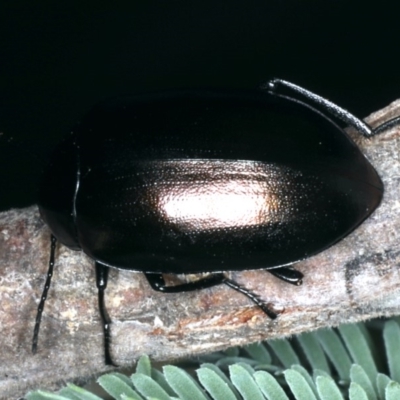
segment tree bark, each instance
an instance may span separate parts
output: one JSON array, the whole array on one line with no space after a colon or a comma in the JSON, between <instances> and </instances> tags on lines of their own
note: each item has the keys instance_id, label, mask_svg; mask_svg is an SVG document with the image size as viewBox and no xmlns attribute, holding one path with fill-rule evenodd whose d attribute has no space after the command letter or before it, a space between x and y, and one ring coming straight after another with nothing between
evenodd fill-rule
<instances>
[{"instance_id":1,"label":"tree bark","mask_svg":"<svg viewBox=\"0 0 400 400\"><path fill-rule=\"evenodd\" d=\"M378 317L398 314L400 309L400 216L400 164L399 159L400 127L395 127L369 140L361 138L355 132L349 132L367 157L376 168L385 185L384 199L380 207L354 232L338 244L318 255L296 264L296 268L305 275L303 285L299 287L289 285L260 270L231 273L231 277L250 289L280 313L276 320L271 320L247 298L224 285L189 293L163 294L152 290L142 274L111 269L106 294L106 305L111 318L112 352L114 361L121 366L132 366L141 354L147 354L155 361L169 361L262 340L287 336L326 327ZM2 344L0 348L0 398L9 400L23 396L29 389L40 388L55 390L68 381L83 382L112 368L104 365L103 334L98 309L93 262L84 253L72 251L63 246L58 246L54 276L44 310L36 356L31 353L33 329L37 307L45 283L50 247L50 232L41 220L36 206L20 210L12 210L0 214L0 248L1 260L0 291L0 327ZM366 119L373 126L400 114L400 101L397 101Z\"/></svg>"}]
</instances>

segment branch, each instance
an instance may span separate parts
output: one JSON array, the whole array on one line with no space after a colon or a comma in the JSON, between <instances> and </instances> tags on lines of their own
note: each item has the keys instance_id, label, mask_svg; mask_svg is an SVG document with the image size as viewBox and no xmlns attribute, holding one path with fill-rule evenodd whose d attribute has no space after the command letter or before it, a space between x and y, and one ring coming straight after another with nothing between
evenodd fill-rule
<instances>
[{"instance_id":1,"label":"branch","mask_svg":"<svg viewBox=\"0 0 400 400\"><path fill-rule=\"evenodd\" d=\"M282 312L274 322L244 296L225 286L190 293L164 294L153 291L140 273L111 270L106 295L106 305L113 322L111 326L113 360L121 366L131 366L144 352L156 361L166 361L210 352L229 347L367 319L397 314L400 309L400 219L399 215L400 205L400 126L367 140L351 133L380 175L385 185L384 199L379 209L352 234L330 249L295 266L305 275L303 286L295 287L280 281L264 271L248 271L232 274L233 278ZM46 277L50 245L50 232L41 220L35 206L20 210L12 210L0 214L0 252L1 256L0 317L1 336L0 359L0 399L17 398L33 388L57 389L66 381L83 382L111 368L104 365L103 335L98 309L93 262L81 252L74 252L62 246L58 247L54 277L44 311L38 345L38 353L34 356L30 350L37 305ZM370 124L377 125L400 113L400 100L366 119Z\"/></svg>"}]
</instances>

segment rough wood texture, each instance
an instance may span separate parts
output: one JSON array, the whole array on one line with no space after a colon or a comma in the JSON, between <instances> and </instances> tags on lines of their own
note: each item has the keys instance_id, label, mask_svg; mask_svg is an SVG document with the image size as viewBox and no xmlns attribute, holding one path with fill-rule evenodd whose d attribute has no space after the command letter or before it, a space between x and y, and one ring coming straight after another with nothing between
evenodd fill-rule
<instances>
[{"instance_id":1,"label":"rough wood texture","mask_svg":"<svg viewBox=\"0 0 400 400\"><path fill-rule=\"evenodd\" d=\"M120 366L131 366L140 355L147 353L155 361L171 360L261 340L292 335L305 331L399 313L400 307L400 275L398 267L400 263L400 165L399 160L400 127L396 127L370 140L355 138L384 181L386 191L382 205L362 226L334 247L295 266L305 275L303 286L296 287L283 283L264 271L249 271L232 274L234 278L252 290L282 313L277 320L272 321L244 296L224 286L185 294L164 294L153 292L141 274L111 270L105 302L112 320L112 351L114 359ZM38 352L34 357L31 352L31 341L37 305L45 281L49 251L49 232L40 219L36 206L21 210L13 210L0 214L0 246L1 262L0 287L0 399L15 399L33 388L56 389L67 381L84 381L109 369L104 365L103 336L98 310L93 264L84 254L59 246L54 277L44 312L38 346ZM400 114L400 100L367 118L373 126Z\"/></svg>"}]
</instances>

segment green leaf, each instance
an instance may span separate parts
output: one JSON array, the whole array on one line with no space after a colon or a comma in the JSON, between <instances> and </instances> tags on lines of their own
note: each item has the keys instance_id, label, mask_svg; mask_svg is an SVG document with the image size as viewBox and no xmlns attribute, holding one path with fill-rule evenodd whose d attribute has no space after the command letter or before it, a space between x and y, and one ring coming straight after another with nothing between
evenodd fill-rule
<instances>
[{"instance_id":1,"label":"green leaf","mask_svg":"<svg viewBox=\"0 0 400 400\"><path fill-rule=\"evenodd\" d=\"M252 376L255 372L255 371L249 364L241 362L239 362L234 365L238 365L242 367L247 370L250 375Z\"/></svg>"},{"instance_id":2,"label":"green leaf","mask_svg":"<svg viewBox=\"0 0 400 400\"><path fill-rule=\"evenodd\" d=\"M238 390L245 400L264 400L263 396L260 390L256 384L252 376L243 366L237 365L233 365L229 367L231 381Z\"/></svg>"},{"instance_id":3,"label":"green leaf","mask_svg":"<svg viewBox=\"0 0 400 400\"><path fill-rule=\"evenodd\" d=\"M281 386L273 376L267 372L263 371L259 371L254 374L253 378L264 395L268 400L289 400L286 394Z\"/></svg>"},{"instance_id":4,"label":"green leaf","mask_svg":"<svg viewBox=\"0 0 400 400\"><path fill-rule=\"evenodd\" d=\"M172 365L168 365L163 367L164 375L168 383L171 387L179 396L183 400L203 400L207 399L200 387L198 383L186 372Z\"/></svg>"},{"instance_id":5,"label":"green leaf","mask_svg":"<svg viewBox=\"0 0 400 400\"><path fill-rule=\"evenodd\" d=\"M236 389L232 383L227 377L221 370L221 369L214 364L205 363L201 365L201 368L206 368L213 371L226 383L238 399L239 395L239 394Z\"/></svg>"},{"instance_id":6,"label":"green leaf","mask_svg":"<svg viewBox=\"0 0 400 400\"><path fill-rule=\"evenodd\" d=\"M107 374L99 377L97 381L100 385L105 391L116 399L122 396L123 394L133 398L136 400L142 400L141 396L137 392L133 390L131 386L127 384L121 379L117 376L113 374Z\"/></svg>"},{"instance_id":7,"label":"green leaf","mask_svg":"<svg viewBox=\"0 0 400 400\"><path fill-rule=\"evenodd\" d=\"M314 394L313 390L309 385L304 377L298 372L292 369L287 369L289 370L284 371L284 375L287 382L292 392L297 400L317 400Z\"/></svg>"},{"instance_id":8,"label":"green leaf","mask_svg":"<svg viewBox=\"0 0 400 400\"><path fill-rule=\"evenodd\" d=\"M382 358L382 351L376 345L376 340L375 336L374 339L371 334L374 328L373 329L374 324L368 324L368 328L366 323L357 323L358 328L359 328L363 335L366 341L367 345L370 350L376 366L378 370L382 369L383 365L382 366L380 362ZM382 321L378 321L379 327L379 332L382 332L382 328L383 326ZM369 328L369 325L371 325L371 328Z\"/></svg>"},{"instance_id":9,"label":"green leaf","mask_svg":"<svg viewBox=\"0 0 400 400\"><path fill-rule=\"evenodd\" d=\"M151 370L152 372L151 363L149 357L146 355L144 355L140 357L136 367L136 373L140 373L146 375L151 376Z\"/></svg>"},{"instance_id":10,"label":"green leaf","mask_svg":"<svg viewBox=\"0 0 400 400\"><path fill-rule=\"evenodd\" d=\"M330 373L330 369L324 352L315 334L313 333L303 333L296 338L300 344L302 349L312 368L313 369L317 369L325 371Z\"/></svg>"},{"instance_id":11,"label":"green leaf","mask_svg":"<svg viewBox=\"0 0 400 400\"><path fill-rule=\"evenodd\" d=\"M371 381L366 373L362 367L356 364L353 364L350 371L350 375L351 381L360 385L366 393L369 400L377 400L377 397Z\"/></svg>"},{"instance_id":12,"label":"green leaf","mask_svg":"<svg viewBox=\"0 0 400 400\"><path fill-rule=\"evenodd\" d=\"M361 366L364 370L373 384L374 385L377 373L378 373L372 354L367 341L362 331L357 324L348 324L337 327L340 333L342 338L345 343L348 350L355 363Z\"/></svg>"},{"instance_id":13,"label":"green leaf","mask_svg":"<svg viewBox=\"0 0 400 400\"><path fill-rule=\"evenodd\" d=\"M285 368L289 368L295 364L300 364L300 361L298 357L288 340L284 339L280 339L276 340L272 340L267 343L273 350L275 354L282 363Z\"/></svg>"},{"instance_id":14,"label":"green leaf","mask_svg":"<svg viewBox=\"0 0 400 400\"><path fill-rule=\"evenodd\" d=\"M205 363L215 363L224 357L225 357L226 354L224 352L220 351L221 352L215 352L208 354L206 354L196 357L196 360L200 360L200 362Z\"/></svg>"},{"instance_id":15,"label":"green leaf","mask_svg":"<svg viewBox=\"0 0 400 400\"><path fill-rule=\"evenodd\" d=\"M199 380L203 387L207 390L214 400L235 400L237 399L235 395L232 391L229 386L217 373L210 369L202 367L196 371Z\"/></svg>"},{"instance_id":16,"label":"green leaf","mask_svg":"<svg viewBox=\"0 0 400 400\"><path fill-rule=\"evenodd\" d=\"M387 321L385 324L383 333L384 341L390 374L391 379L395 381L400 382L400 364L399 360L400 344L400 328L398 324L394 321Z\"/></svg>"},{"instance_id":17,"label":"green leaf","mask_svg":"<svg viewBox=\"0 0 400 400\"><path fill-rule=\"evenodd\" d=\"M239 347L234 347L227 349L225 352L226 356L231 357L238 357L240 352Z\"/></svg>"},{"instance_id":18,"label":"green leaf","mask_svg":"<svg viewBox=\"0 0 400 400\"><path fill-rule=\"evenodd\" d=\"M317 369L313 370L313 378L315 382L316 380L319 376L328 377L331 379L333 379L331 375L325 371Z\"/></svg>"},{"instance_id":19,"label":"green leaf","mask_svg":"<svg viewBox=\"0 0 400 400\"><path fill-rule=\"evenodd\" d=\"M76 393L76 391L74 394L73 390L67 387L63 388L57 393L60 395L64 397L69 399L70 400L80 400L80 398Z\"/></svg>"},{"instance_id":20,"label":"green leaf","mask_svg":"<svg viewBox=\"0 0 400 400\"><path fill-rule=\"evenodd\" d=\"M378 394L378 397L381 399L385 399L385 392L387 385L391 382L390 378L386 375L379 373L378 374L376 378L376 386Z\"/></svg>"},{"instance_id":21,"label":"green leaf","mask_svg":"<svg viewBox=\"0 0 400 400\"><path fill-rule=\"evenodd\" d=\"M146 400L160 400L157 398L153 397L149 396L151 397L147 397ZM170 398L168 399L172 400L175 398ZM180 400L178 398L175 399Z\"/></svg>"},{"instance_id":22,"label":"green leaf","mask_svg":"<svg viewBox=\"0 0 400 400\"><path fill-rule=\"evenodd\" d=\"M80 400L80 397L69 388L67 387L63 388L57 393L60 395L64 396L64 397L69 399L70 400Z\"/></svg>"},{"instance_id":23,"label":"green leaf","mask_svg":"<svg viewBox=\"0 0 400 400\"><path fill-rule=\"evenodd\" d=\"M264 345L264 344L257 342L259 343L255 343L245 346L244 349L250 356L250 357L258 362L258 363L263 364L270 364L272 359L270 354Z\"/></svg>"},{"instance_id":24,"label":"green leaf","mask_svg":"<svg viewBox=\"0 0 400 400\"><path fill-rule=\"evenodd\" d=\"M130 378L127 376L121 373L115 372L113 372L108 375L113 375L115 376L124 382L129 386L132 388L133 388L132 382Z\"/></svg>"},{"instance_id":25,"label":"green leaf","mask_svg":"<svg viewBox=\"0 0 400 400\"><path fill-rule=\"evenodd\" d=\"M163 373L160 371L154 368L152 368L152 372L151 375L154 380L159 384L161 388L163 388L165 392L166 392L171 396L177 395L176 394L173 390L168 384Z\"/></svg>"},{"instance_id":26,"label":"green leaf","mask_svg":"<svg viewBox=\"0 0 400 400\"><path fill-rule=\"evenodd\" d=\"M279 366L279 367L272 364L257 364L259 365L255 365L254 368L256 370L264 370L272 374L282 374L283 370L282 366Z\"/></svg>"},{"instance_id":27,"label":"green leaf","mask_svg":"<svg viewBox=\"0 0 400 400\"><path fill-rule=\"evenodd\" d=\"M327 329L322 329L315 332L317 336L319 341L338 373L340 378L345 381L349 381L349 377L351 365L351 361L349 356L343 344L340 340L337 334L333 330Z\"/></svg>"},{"instance_id":28,"label":"green leaf","mask_svg":"<svg viewBox=\"0 0 400 400\"><path fill-rule=\"evenodd\" d=\"M49 392L40 390L34 392L30 392L24 397L28 400L69 400L69 399L61 395L53 394Z\"/></svg>"},{"instance_id":29,"label":"green leaf","mask_svg":"<svg viewBox=\"0 0 400 400\"><path fill-rule=\"evenodd\" d=\"M215 363L219 367L227 367L234 364L241 363L250 365L254 365L254 366L258 364L256 360L250 358L242 357L224 357L222 358Z\"/></svg>"},{"instance_id":30,"label":"green leaf","mask_svg":"<svg viewBox=\"0 0 400 400\"><path fill-rule=\"evenodd\" d=\"M307 383L313 391L314 394L317 398L318 396L317 389L313 380L307 370L303 367L299 365L293 365L291 369L301 374L306 381Z\"/></svg>"},{"instance_id":31,"label":"green leaf","mask_svg":"<svg viewBox=\"0 0 400 400\"><path fill-rule=\"evenodd\" d=\"M138 373L134 373L131 377L133 383L135 387L140 393L142 395L146 398L151 396L156 398L160 400L169 400L170 398L169 394L155 381L151 377L146 374Z\"/></svg>"},{"instance_id":32,"label":"green leaf","mask_svg":"<svg viewBox=\"0 0 400 400\"><path fill-rule=\"evenodd\" d=\"M62 391L62 395L64 396L67 394L69 398L75 400L75 399L84 400L102 400L101 398L86 390L73 384L69 383L68 383L66 389L65 387Z\"/></svg>"},{"instance_id":33,"label":"green leaf","mask_svg":"<svg viewBox=\"0 0 400 400\"><path fill-rule=\"evenodd\" d=\"M391 381L388 385L385 392L386 395L385 400L399 400L400 398L400 384L397 382Z\"/></svg>"},{"instance_id":34,"label":"green leaf","mask_svg":"<svg viewBox=\"0 0 400 400\"><path fill-rule=\"evenodd\" d=\"M133 398L125 395L123 395L125 394L121 395L121 400L137 400ZM151 398L146 399L149 400L151 400ZM159 399L155 399L153 400L157 400Z\"/></svg>"},{"instance_id":35,"label":"green leaf","mask_svg":"<svg viewBox=\"0 0 400 400\"><path fill-rule=\"evenodd\" d=\"M349 390L349 399L352 400L368 400L367 394L365 392L360 385L354 382L351 382Z\"/></svg>"},{"instance_id":36,"label":"green leaf","mask_svg":"<svg viewBox=\"0 0 400 400\"><path fill-rule=\"evenodd\" d=\"M321 400L344 400L343 396L339 388L332 378L324 376L318 376L316 380L316 385L319 396Z\"/></svg>"}]
</instances>

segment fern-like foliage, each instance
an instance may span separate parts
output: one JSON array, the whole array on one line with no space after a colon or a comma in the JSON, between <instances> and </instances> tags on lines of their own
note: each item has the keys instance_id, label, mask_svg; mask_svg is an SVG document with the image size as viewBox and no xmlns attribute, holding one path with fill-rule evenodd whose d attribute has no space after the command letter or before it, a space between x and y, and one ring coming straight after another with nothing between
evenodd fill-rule
<instances>
[{"instance_id":1,"label":"fern-like foliage","mask_svg":"<svg viewBox=\"0 0 400 400\"><path fill-rule=\"evenodd\" d=\"M136 372L129 377L118 373L107 374L100 377L97 381L113 399L124 400L240 400L345 400L400 400L400 329L399 320L393 319L368 328L364 324L344 325L336 329L325 329L310 333L305 333L289 341L285 339L253 344L242 349L234 348L224 352L214 353L196 361L197 367L193 376L179 367L170 365L164 366L162 372L152 368L148 356L141 357L136 368ZM97 396L74 385L70 384L55 394L42 391L31 392L26 396L26 400L102 400Z\"/></svg>"}]
</instances>

